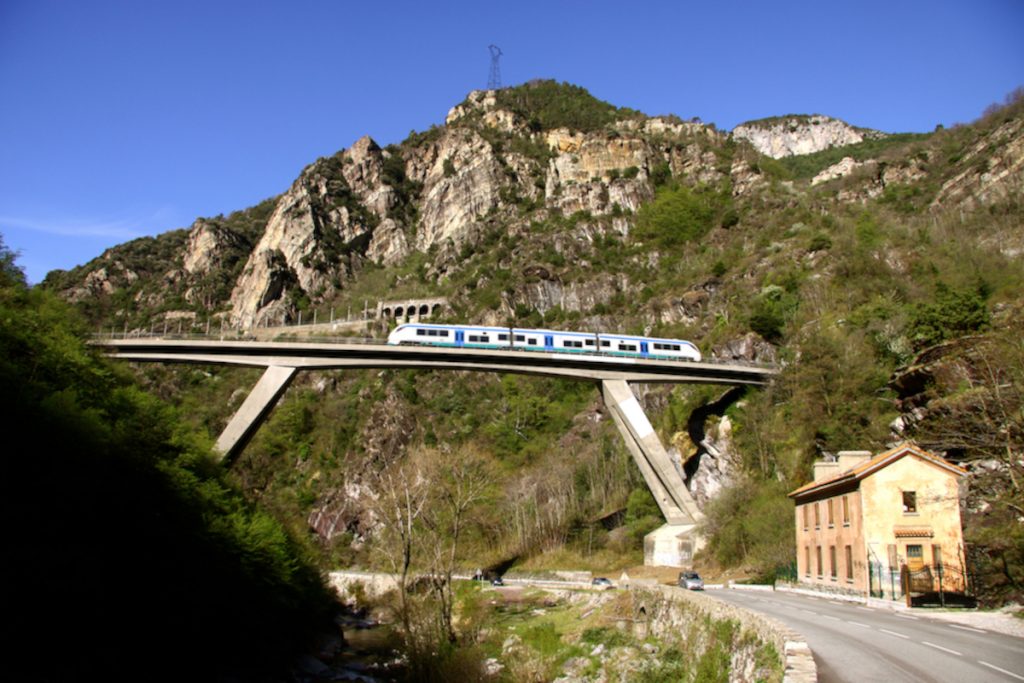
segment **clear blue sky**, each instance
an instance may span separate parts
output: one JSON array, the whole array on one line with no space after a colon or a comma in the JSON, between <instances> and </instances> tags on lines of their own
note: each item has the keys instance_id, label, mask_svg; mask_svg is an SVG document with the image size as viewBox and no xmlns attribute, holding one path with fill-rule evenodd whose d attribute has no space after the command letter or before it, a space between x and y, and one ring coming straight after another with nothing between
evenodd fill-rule
<instances>
[{"instance_id":1,"label":"clear blue sky","mask_svg":"<svg viewBox=\"0 0 1024 683\"><path fill-rule=\"evenodd\" d=\"M540 77L572 82L619 106L704 119L726 130L749 119L788 113L821 113L884 131L922 131L969 120L1024 82L1024 2L1013 0L697 2L545 1L410 2L153 0L0 0L0 232L34 283L54 268L70 268L129 238L188 226L196 217L228 213L284 191L307 163L348 146L365 133L384 145L436 123L471 90L487 86L490 42L502 46L502 83L509 85Z\"/></svg>"}]
</instances>

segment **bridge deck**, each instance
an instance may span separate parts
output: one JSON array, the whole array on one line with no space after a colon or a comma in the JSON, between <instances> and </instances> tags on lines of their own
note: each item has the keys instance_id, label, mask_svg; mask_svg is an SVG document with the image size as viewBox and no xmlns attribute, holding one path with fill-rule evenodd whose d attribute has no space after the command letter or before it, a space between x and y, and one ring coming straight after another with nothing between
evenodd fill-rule
<instances>
[{"instance_id":1,"label":"bridge deck","mask_svg":"<svg viewBox=\"0 0 1024 683\"><path fill-rule=\"evenodd\" d=\"M405 368L429 370L445 369L530 374L574 378L584 380L624 380L629 382L694 383L762 385L779 372L776 368L729 363L650 359L605 355L494 349L393 345L347 340L332 342L302 342L224 341L207 339L129 338L125 339L98 339L92 342L119 359L134 361L228 364L258 367L289 367L305 369Z\"/></svg>"}]
</instances>

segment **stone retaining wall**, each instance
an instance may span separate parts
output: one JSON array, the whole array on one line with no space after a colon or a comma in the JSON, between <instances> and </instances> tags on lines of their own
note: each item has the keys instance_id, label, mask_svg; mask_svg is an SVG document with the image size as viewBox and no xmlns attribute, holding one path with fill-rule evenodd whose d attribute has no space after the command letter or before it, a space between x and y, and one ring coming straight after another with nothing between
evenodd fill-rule
<instances>
[{"instance_id":1,"label":"stone retaining wall","mask_svg":"<svg viewBox=\"0 0 1024 683\"><path fill-rule=\"evenodd\" d=\"M810 649L803 636L777 621L738 606L711 598L700 593L662 585L657 586L629 584L625 587L634 593L641 605L645 606L645 615L652 633L660 637L665 634L685 632L686 625L692 622L694 614L704 615L715 621L731 620L739 623L742 630L752 633L760 642L772 644L784 660L783 680L787 683L811 683L817 680L816 666ZM735 680L745 680L740 672L734 671Z\"/></svg>"}]
</instances>

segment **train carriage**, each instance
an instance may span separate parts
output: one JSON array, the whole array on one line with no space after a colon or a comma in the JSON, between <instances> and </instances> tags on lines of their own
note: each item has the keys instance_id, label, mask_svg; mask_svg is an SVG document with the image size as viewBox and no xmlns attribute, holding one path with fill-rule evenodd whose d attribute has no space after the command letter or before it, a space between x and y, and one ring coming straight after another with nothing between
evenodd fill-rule
<instances>
[{"instance_id":1,"label":"train carriage","mask_svg":"<svg viewBox=\"0 0 1024 683\"><path fill-rule=\"evenodd\" d=\"M604 354L636 357L700 361L702 356L694 344L684 340L613 334L576 332L541 329L414 323L406 323L395 328L388 337L388 344L412 344L475 348L503 349L588 354Z\"/></svg>"}]
</instances>

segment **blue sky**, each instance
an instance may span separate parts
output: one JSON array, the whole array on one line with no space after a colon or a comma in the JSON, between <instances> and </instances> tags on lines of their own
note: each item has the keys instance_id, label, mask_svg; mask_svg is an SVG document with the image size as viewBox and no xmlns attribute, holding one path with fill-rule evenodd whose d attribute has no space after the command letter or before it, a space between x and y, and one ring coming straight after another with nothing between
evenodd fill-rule
<instances>
[{"instance_id":1,"label":"blue sky","mask_svg":"<svg viewBox=\"0 0 1024 683\"><path fill-rule=\"evenodd\" d=\"M366 133L384 145L436 123L472 89L486 87L492 42L502 47L502 83L509 85L540 77L572 82L619 106L702 119L727 130L749 119L789 113L822 113L883 131L922 131L971 120L1024 81L1024 3L1018 0L771 2L488 2L205 1L0 0L0 233L34 283L52 269L73 267L128 239L190 225L196 217L228 213L284 191L307 163L346 147Z\"/></svg>"}]
</instances>

